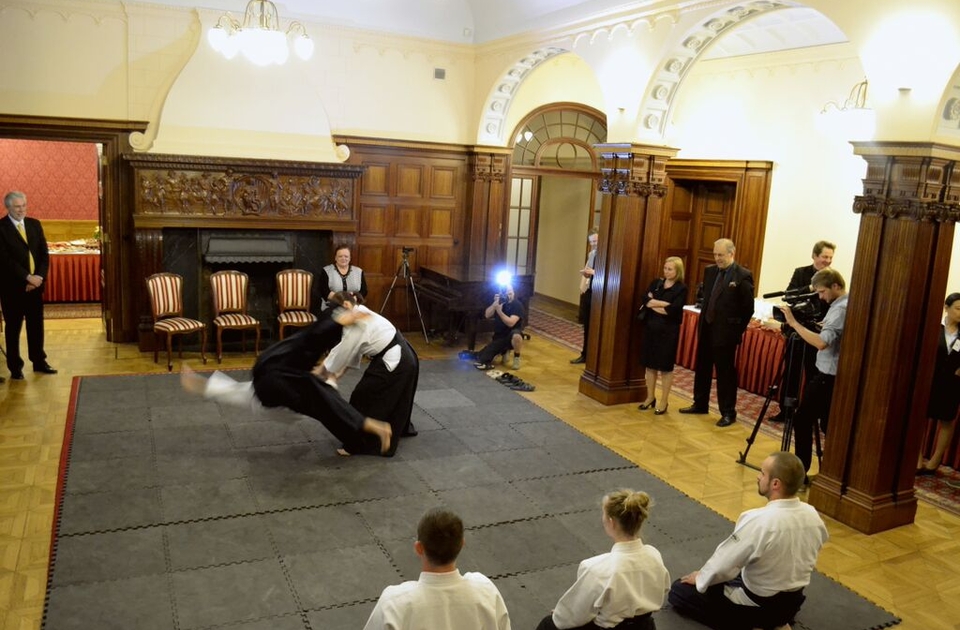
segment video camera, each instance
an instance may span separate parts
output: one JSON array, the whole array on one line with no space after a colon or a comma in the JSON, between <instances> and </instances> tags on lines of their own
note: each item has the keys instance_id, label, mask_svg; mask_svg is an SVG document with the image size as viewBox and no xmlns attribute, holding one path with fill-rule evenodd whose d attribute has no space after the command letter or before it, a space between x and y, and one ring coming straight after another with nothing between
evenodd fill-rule
<instances>
[{"instance_id":1,"label":"video camera","mask_svg":"<svg viewBox=\"0 0 960 630\"><path fill-rule=\"evenodd\" d=\"M415 251L415 249L416 248L403 246L402 249L402 254L405 256Z\"/></svg>"},{"instance_id":2,"label":"video camera","mask_svg":"<svg viewBox=\"0 0 960 630\"><path fill-rule=\"evenodd\" d=\"M784 291L765 294L761 297L765 299L780 297L789 307L796 320L805 327L812 329L816 327L816 321L820 314L820 304L818 292L808 292L804 289L796 289L791 291ZM782 311L774 306L773 313L773 319L786 325L786 319Z\"/></svg>"}]
</instances>

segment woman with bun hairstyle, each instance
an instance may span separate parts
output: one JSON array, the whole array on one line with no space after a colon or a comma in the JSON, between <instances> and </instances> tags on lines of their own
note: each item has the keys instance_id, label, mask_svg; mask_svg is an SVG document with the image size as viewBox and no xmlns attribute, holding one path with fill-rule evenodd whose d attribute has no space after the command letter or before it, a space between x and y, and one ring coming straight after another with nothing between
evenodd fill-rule
<instances>
[{"instance_id":1,"label":"woman with bun hairstyle","mask_svg":"<svg viewBox=\"0 0 960 630\"><path fill-rule=\"evenodd\" d=\"M649 515L651 500L646 492L621 489L604 496L602 502L602 524L605 532L614 542L611 551L582 561L579 566L576 581L559 600L552 613L541 621L536 630L618 628L620 630L656 630L652 613L662 607L670 585L670 578L659 551L652 546L644 544L639 536L640 527Z\"/></svg>"}]
</instances>

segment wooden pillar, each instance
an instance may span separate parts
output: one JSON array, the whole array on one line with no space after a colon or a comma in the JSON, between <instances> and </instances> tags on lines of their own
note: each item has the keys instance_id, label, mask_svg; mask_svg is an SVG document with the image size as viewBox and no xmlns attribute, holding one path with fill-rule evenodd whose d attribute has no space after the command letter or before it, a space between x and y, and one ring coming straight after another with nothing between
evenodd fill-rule
<instances>
[{"instance_id":1,"label":"wooden pillar","mask_svg":"<svg viewBox=\"0 0 960 630\"><path fill-rule=\"evenodd\" d=\"M926 421L926 411L948 273L954 225L960 213L960 148L925 143L859 142L853 144L868 163L863 195L856 198L853 211L862 216L849 291L850 295L822 468L810 491L809 500L820 511L860 531L870 534L913 522L917 508L913 487L917 458Z\"/></svg>"},{"instance_id":2,"label":"wooden pillar","mask_svg":"<svg viewBox=\"0 0 960 630\"><path fill-rule=\"evenodd\" d=\"M467 253L465 263L472 265L498 264L504 262L505 237L503 230L507 220L508 207L506 195L509 185L506 180L511 150L488 147L477 147L471 155L469 164L471 185L468 194L468 204L464 237Z\"/></svg>"},{"instance_id":3,"label":"wooden pillar","mask_svg":"<svg viewBox=\"0 0 960 630\"><path fill-rule=\"evenodd\" d=\"M579 384L579 392L608 405L640 400L643 394L643 371L639 366L639 329L635 321L640 295L649 281L659 273L657 254L645 255L644 240L650 237L655 248L662 220L662 204L665 193L666 161L677 153L677 149L626 144L603 144L595 146L601 158L601 181L602 205L598 247L592 293L589 341L585 369Z\"/></svg>"}]
</instances>

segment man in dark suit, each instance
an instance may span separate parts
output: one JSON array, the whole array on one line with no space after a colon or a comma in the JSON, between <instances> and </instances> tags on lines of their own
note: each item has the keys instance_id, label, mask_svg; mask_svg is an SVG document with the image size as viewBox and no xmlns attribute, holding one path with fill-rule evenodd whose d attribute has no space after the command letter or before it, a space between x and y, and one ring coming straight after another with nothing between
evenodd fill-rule
<instances>
[{"instance_id":1,"label":"man in dark suit","mask_svg":"<svg viewBox=\"0 0 960 630\"><path fill-rule=\"evenodd\" d=\"M27 217L27 199L24 193L17 191L6 193L4 201L8 216L0 220L0 307L3 311L8 369L13 380L24 380L23 370L24 362L20 355L20 333L26 319L28 353L34 371L47 374L58 373L47 362L44 350L43 289L49 266L49 255L46 241L40 221Z\"/></svg>"},{"instance_id":2,"label":"man in dark suit","mask_svg":"<svg viewBox=\"0 0 960 630\"><path fill-rule=\"evenodd\" d=\"M784 365L784 380L780 389L780 411L768 421L775 423L785 421L784 407L788 402L785 397L792 398L794 403L799 394L802 374L809 380L815 373L816 352L811 351L804 345L800 350L787 354L788 365ZM795 268L785 293L804 293L812 291L811 281L815 273L831 266L836 246L833 242L822 240L815 243L812 252L812 264ZM820 312L815 321L822 320L830 306L819 298ZM785 336L789 336L793 329L785 325L782 329Z\"/></svg>"},{"instance_id":3,"label":"man in dark suit","mask_svg":"<svg viewBox=\"0 0 960 630\"><path fill-rule=\"evenodd\" d=\"M715 366L717 375L717 394L721 416L716 426L725 427L732 425L736 421L737 375L735 363L735 353L754 311L754 283L751 271L734 262L735 248L733 241L723 238L715 242L713 251L716 264L705 268L703 284L704 304L699 318L698 341L694 388L694 400L691 406L680 409L681 413L707 414L712 376Z\"/></svg>"}]
</instances>

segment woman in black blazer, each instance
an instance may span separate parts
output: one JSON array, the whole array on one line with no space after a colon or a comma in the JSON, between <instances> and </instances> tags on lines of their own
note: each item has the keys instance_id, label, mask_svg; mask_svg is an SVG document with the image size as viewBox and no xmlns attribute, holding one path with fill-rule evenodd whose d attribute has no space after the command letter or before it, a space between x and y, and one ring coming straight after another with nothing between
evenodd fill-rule
<instances>
[{"instance_id":1,"label":"woman in black blazer","mask_svg":"<svg viewBox=\"0 0 960 630\"><path fill-rule=\"evenodd\" d=\"M956 418L960 404L960 293L952 293L946 298L945 305L946 316L941 329L936 358L936 362L927 411L927 417L938 421L938 430L934 450L930 458L925 464L922 460L922 453L918 465L917 476L934 475L944 455L952 440Z\"/></svg>"}]
</instances>

